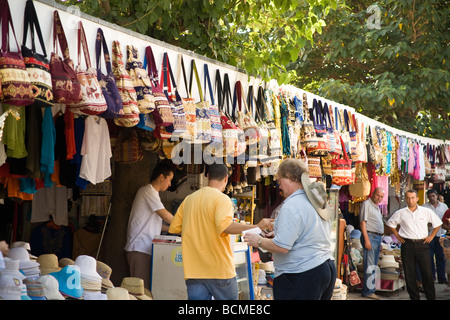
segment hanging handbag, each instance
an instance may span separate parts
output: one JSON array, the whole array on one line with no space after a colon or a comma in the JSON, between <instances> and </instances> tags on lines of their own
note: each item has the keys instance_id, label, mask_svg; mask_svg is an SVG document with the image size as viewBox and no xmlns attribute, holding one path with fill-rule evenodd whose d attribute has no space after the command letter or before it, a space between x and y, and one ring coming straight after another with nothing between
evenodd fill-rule
<instances>
[{"instance_id":1,"label":"hanging handbag","mask_svg":"<svg viewBox=\"0 0 450 320\"><path fill-rule=\"evenodd\" d=\"M238 104L238 87L237 83L235 83L234 94L233 92L232 108L231 119L234 123L236 127L238 133L237 135L238 139L237 144L237 156L241 155L242 154L246 151L247 145L246 140L245 133L243 129L239 124L237 120L236 113L236 108Z\"/></svg>"},{"instance_id":2,"label":"hanging handbag","mask_svg":"<svg viewBox=\"0 0 450 320\"><path fill-rule=\"evenodd\" d=\"M0 0L0 24L2 28L2 44L0 54L0 103L3 103L15 106L26 106L32 104L34 101L34 93L31 84L29 75L26 69L26 65L19 46L16 37L8 1L6 0ZM10 26L14 37L18 51L13 53L10 49L9 38L9 28Z\"/></svg>"},{"instance_id":3,"label":"hanging handbag","mask_svg":"<svg viewBox=\"0 0 450 320\"><path fill-rule=\"evenodd\" d=\"M315 99L313 101L313 122L317 140L317 145L312 147L307 147L307 152L308 156L318 157L325 156L329 153L327 133L327 129L325 123L323 119L322 102Z\"/></svg>"},{"instance_id":4,"label":"hanging handbag","mask_svg":"<svg viewBox=\"0 0 450 320\"><path fill-rule=\"evenodd\" d=\"M218 107L215 103L209 73L208 66L205 62L204 67L204 77L205 99L206 100L207 85L208 86L210 95L210 99L211 99L209 107L209 113L211 125L211 142L218 145L222 145L223 141L222 127Z\"/></svg>"},{"instance_id":5,"label":"hanging handbag","mask_svg":"<svg viewBox=\"0 0 450 320\"><path fill-rule=\"evenodd\" d=\"M307 156L307 162L309 174L310 179L311 178L318 178L318 179L322 178L321 160L320 157Z\"/></svg>"},{"instance_id":6,"label":"hanging handbag","mask_svg":"<svg viewBox=\"0 0 450 320\"><path fill-rule=\"evenodd\" d=\"M230 88L228 74L224 74L224 80L223 93L221 84L220 79L216 77L216 85L218 93L219 100L218 101L218 106L220 114L220 118L222 127L223 141L223 148L224 156L233 158L238 156L238 151L237 147L238 141L238 131L235 124L231 119L229 109L231 101L232 101ZM225 104L228 107L225 110Z\"/></svg>"},{"instance_id":7,"label":"hanging handbag","mask_svg":"<svg viewBox=\"0 0 450 320\"><path fill-rule=\"evenodd\" d=\"M38 107L49 107L53 106L53 93L49 63L37 14L32 0L27 0L25 8L24 23L24 29L22 45L22 53L24 60L25 66L29 76L31 85L34 91L34 101L32 105ZM37 54L34 39L35 29L38 36L40 44L43 54ZM26 46L26 42L28 33L28 29L30 29L31 37L31 50Z\"/></svg>"},{"instance_id":8,"label":"hanging handbag","mask_svg":"<svg viewBox=\"0 0 450 320\"><path fill-rule=\"evenodd\" d=\"M191 69L190 76L189 93L192 97L192 88L193 76L195 73L195 78L197 83L198 91L200 97L200 101L196 103L196 134L195 138L194 143L207 143L211 142L211 124L209 108L210 104L209 101L204 100L199 77L194 58L191 61Z\"/></svg>"},{"instance_id":9,"label":"hanging handbag","mask_svg":"<svg viewBox=\"0 0 450 320\"><path fill-rule=\"evenodd\" d=\"M367 161L367 149L365 144L366 140L364 124L363 122L359 123L356 119L355 114L352 115L352 116L356 134L357 140L355 151L353 158L354 162L359 162L366 163Z\"/></svg>"},{"instance_id":10,"label":"hanging handbag","mask_svg":"<svg viewBox=\"0 0 450 320\"><path fill-rule=\"evenodd\" d=\"M148 73L146 72L140 59L138 50L132 45L127 45L127 58L126 69L128 72L131 80L135 89L137 97L137 105L139 109L140 113L151 113L155 108L155 101L154 97L152 93L152 86L150 78Z\"/></svg>"},{"instance_id":11,"label":"hanging handbag","mask_svg":"<svg viewBox=\"0 0 450 320\"><path fill-rule=\"evenodd\" d=\"M102 29L98 28L97 32L96 41L96 59L97 77L107 105L107 108L100 116L106 119L113 119L119 116L124 115L122 99L118 88L116 83L116 79L112 69L110 55ZM100 57L101 52L103 47L103 53L107 74L103 74L101 70Z\"/></svg>"},{"instance_id":12,"label":"hanging handbag","mask_svg":"<svg viewBox=\"0 0 450 320\"><path fill-rule=\"evenodd\" d=\"M104 97L103 92L97 79L97 73L96 69L92 68L88 49L85 34L81 20L79 21L78 28L78 50L77 54L78 58L78 64L75 70L81 88L82 98L80 102L76 104L68 105L69 109L72 113L80 115L97 115L102 113L108 108ZM82 50L85 58L86 69L83 70L81 63L81 52Z\"/></svg>"},{"instance_id":13,"label":"hanging handbag","mask_svg":"<svg viewBox=\"0 0 450 320\"><path fill-rule=\"evenodd\" d=\"M340 133L340 127L339 122L340 124L340 117L337 117L337 107L335 107L329 106L329 110L330 118L331 119L334 138L334 143L335 151L333 152L330 151L330 154L335 155L340 155L342 152L342 147L340 142L340 138L341 134Z\"/></svg>"},{"instance_id":14,"label":"hanging handbag","mask_svg":"<svg viewBox=\"0 0 450 320\"><path fill-rule=\"evenodd\" d=\"M148 65L148 75L151 82L151 86L152 94L154 98L155 108L151 113L155 122L155 126L162 126L167 128L168 132L169 131L167 127L172 126L171 131L173 131L173 123L174 120L172 110L167 98L160 86L158 77L158 73L153 53L151 46L147 46L145 50L145 59ZM146 68L146 64L144 61L144 69Z\"/></svg>"},{"instance_id":15,"label":"hanging handbag","mask_svg":"<svg viewBox=\"0 0 450 320\"><path fill-rule=\"evenodd\" d=\"M186 97L182 97L183 108L185 113L186 121L186 131L182 134L182 138L187 141L191 142L195 141L197 127L196 118L196 109L194 99L190 96L184 63L183 55L179 53L177 61L177 79L176 83L181 83L181 73L185 89Z\"/></svg>"},{"instance_id":16,"label":"hanging handbag","mask_svg":"<svg viewBox=\"0 0 450 320\"><path fill-rule=\"evenodd\" d=\"M343 112L344 114L344 120L349 139L348 141L348 145L346 145L346 149L348 153L349 153L351 157L356 153L357 142L357 138L355 129L353 126L351 113L345 109Z\"/></svg>"},{"instance_id":17,"label":"hanging handbag","mask_svg":"<svg viewBox=\"0 0 450 320\"><path fill-rule=\"evenodd\" d=\"M327 132L327 138L328 150L329 154L341 154L336 152L336 130L334 130L333 122L330 115L330 109L327 103L325 101L323 111L323 116Z\"/></svg>"},{"instance_id":18,"label":"hanging handbag","mask_svg":"<svg viewBox=\"0 0 450 320\"><path fill-rule=\"evenodd\" d=\"M186 117L181 96L179 94L177 86L175 80L167 53L164 53L163 57L162 76L163 89L171 107L174 120L173 124L173 128L172 137L177 138L182 136L187 130ZM173 85L173 91L172 89L171 82Z\"/></svg>"},{"instance_id":19,"label":"hanging handbag","mask_svg":"<svg viewBox=\"0 0 450 320\"><path fill-rule=\"evenodd\" d=\"M343 151L343 158L335 158L331 160L332 179L332 183L336 185L349 185L353 183L354 177L352 171L352 161L345 150L344 142L341 136L340 140Z\"/></svg>"},{"instance_id":20,"label":"hanging handbag","mask_svg":"<svg viewBox=\"0 0 450 320\"><path fill-rule=\"evenodd\" d=\"M265 119L265 107L264 90L262 86L259 86L257 95L256 104L256 114L255 119L257 123L260 137L258 145L258 158L261 162L268 158L269 138L269 133Z\"/></svg>"},{"instance_id":21,"label":"hanging handbag","mask_svg":"<svg viewBox=\"0 0 450 320\"><path fill-rule=\"evenodd\" d=\"M303 96L304 121L301 130L300 141L302 146L307 149L317 147L318 143L318 142L315 129L309 113L309 109L307 101L306 93L304 93Z\"/></svg>"},{"instance_id":22,"label":"hanging handbag","mask_svg":"<svg viewBox=\"0 0 450 320\"><path fill-rule=\"evenodd\" d=\"M53 94L54 98L54 103L59 103L69 105L79 103L82 98L81 87L74 69L74 64L70 57L69 50L63 27L60 20L58 11L56 9L54 12L53 39L53 52L51 53L50 70L52 81ZM59 41L59 45L63 54L63 58L59 57L57 47L57 40Z\"/></svg>"},{"instance_id":23,"label":"hanging handbag","mask_svg":"<svg viewBox=\"0 0 450 320\"><path fill-rule=\"evenodd\" d=\"M370 195L371 189L371 185L368 174L367 167L366 163L361 162L357 162L355 165L356 170L355 171L355 181L349 187L349 191L350 195L356 198L364 198Z\"/></svg>"},{"instance_id":24,"label":"hanging handbag","mask_svg":"<svg viewBox=\"0 0 450 320\"><path fill-rule=\"evenodd\" d=\"M112 68L115 78L117 87L122 103L123 111L123 115L114 118L114 122L117 126L126 127L131 127L136 126L139 122L139 114L140 112L137 103L137 96L135 88L123 61L123 55L118 41L113 41L112 48Z\"/></svg>"},{"instance_id":25,"label":"hanging handbag","mask_svg":"<svg viewBox=\"0 0 450 320\"><path fill-rule=\"evenodd\" d=\"M237 121L239 125L245 133L245 140L247 145L256 144L259 139L257 129L258 128L256 123L249 111L244 96L243 89L241 81L236 81L235 85L236 91L236 97L239 108L237 112ZM244 110L242 110L242 105L244 105Z\"/></svg>"},{"instance_id":26,"label":"hanging handbag","mask_svg":"<svg viewBox=\"0 0 450 320\"><path fill-rule=\"evenodd\" d=\"M121 129L118 133L114 149L114 161L121 164L130 164L135 163L143 159L143 153L136 130L133 128L128 129Z\"/></svg>"}]
</instances>

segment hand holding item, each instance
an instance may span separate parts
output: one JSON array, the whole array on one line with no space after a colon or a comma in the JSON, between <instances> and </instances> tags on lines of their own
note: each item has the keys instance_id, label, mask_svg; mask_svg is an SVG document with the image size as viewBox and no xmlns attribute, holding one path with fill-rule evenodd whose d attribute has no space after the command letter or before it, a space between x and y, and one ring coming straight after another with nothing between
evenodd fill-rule
<instances>
[{"instance_id":1,"label":"hand holding item","mask_svg":"<svg viewBox=\"0 0 450 320\"><path fill-rule=\"evenodd\" d=\"M258 240L262 239L263 238L259 235L254 233L248 233L244 235L244 241L248 243L251 246L255 247L259 247Z\"/></svg>"},{"instance_id":2,"label":"hand holding item","mask_svg":"<svg viewBox=\"0 0 450 320\"><path fill-rule=\"evenodd\" d=\"M272 231L273 231L273 219L263 218L257 225L260 229L266 233Z\"/></svg>"}]
</instances>

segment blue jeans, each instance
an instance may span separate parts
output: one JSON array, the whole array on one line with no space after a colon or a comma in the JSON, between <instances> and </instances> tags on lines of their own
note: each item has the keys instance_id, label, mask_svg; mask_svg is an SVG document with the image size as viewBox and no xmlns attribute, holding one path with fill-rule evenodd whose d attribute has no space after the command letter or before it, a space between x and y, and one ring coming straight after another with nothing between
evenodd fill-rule
<instances>
[{"instance_id":1,"label":"blue jeans","mask_svg":"<svg viewBox=\"0 0 450 320\"><path fill-rule=\"evenodd\" d=\"M236 277L229 279L188 279L185 281L187 288L188 300L211 300L213 296L215 300L238 300L238 287Z\"/></svg>"},{"instance_id":2,"label":"blue jeans","mask_svg":"<svg viewBox=\"0 0 450 320\"><path fill-rule=\"evenodd\" d=\"M382 236L372 233L368 233L369 240L371 244L371 250L366 250L365 245L364 236L361 236L361 244L363 248L363 264L364 276L362 292L361 291L362 296L367 296L374 293L376 289L375 276L378 263L382 240Z\"/></svg>"}]
</instances>

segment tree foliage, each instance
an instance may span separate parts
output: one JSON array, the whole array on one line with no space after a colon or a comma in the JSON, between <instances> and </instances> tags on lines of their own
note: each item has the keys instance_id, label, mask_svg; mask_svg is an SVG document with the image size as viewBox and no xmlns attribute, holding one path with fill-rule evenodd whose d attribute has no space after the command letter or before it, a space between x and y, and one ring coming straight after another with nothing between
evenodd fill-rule
<instances>
[{"instance_id":1,"label":"tree foliage","mask_svg":"<svg viewBox=\"0 0 450 320\"><path fill-rule=\"evenodd\" d=\"M171 0L62 0L57 1L67 5L77 5L81 11L140 33L237 67L246 71L249 75L260 76L265 80L276 79L281 83L287 83L296 72L286 70L286 65L298 59L300 51L307 41L312 41L314 34L321 31L325 24L325 17L332 9L336 9L339 0Z\"/></svg>"},{"instance_id":2,"label":"tree foliage","mask_svg":"<svg viewBox=\"0 0 450 320\"><path fill-rule=\"evenodd\" d=\"M365 0L347 0L345 5L342 0L96 0L56 0L61 3L78 6L82 11L118 25L245 70L250 75L259 76L264 80L277 79L280 84L289 83L327 98L353 107L359 112L379 121L403 130L427 136L450 139L449 66L449 28L447 18L450 12L448 1L436 0L380 0L376 2Z\"/></svg>"},{"instance_id":3,"label":"tree foliage","mask_svg":"<svg viewBox=\"0 0 450 320\"><path fill-rule=\"evenodd\" d=\"M448 1L383 0L375 3L368 1L348 1L347 6L343 6L328 15L327 24L322 33L315 36L313 45L307 44L299 60L288 67L297 71L296 85L310 90L330 99L353 107L359 112L379 121L403 130L437 138L450 139L449 64L449 26L447 18L450 12ZM374 22L378 12L370 10L370 5L376 5L379 10L379 29Z\"/></svg>"}]
</instances>

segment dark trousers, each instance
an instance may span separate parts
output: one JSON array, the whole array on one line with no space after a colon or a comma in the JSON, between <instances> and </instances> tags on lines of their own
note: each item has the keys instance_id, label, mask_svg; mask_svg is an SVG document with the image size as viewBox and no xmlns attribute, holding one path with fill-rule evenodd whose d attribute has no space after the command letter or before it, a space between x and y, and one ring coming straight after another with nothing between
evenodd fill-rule
<instances>
[{"instance_id":1,"label":"dark trousers","mask_svg":"<svg viewBox=\"0 0 450 320\"><path fill-rule=\"evenodd\" d=\"M422 285L424 289L427 300L436 300L434 282L432 275L431 264L429 250L429 245L423 243L423 240L415 241L405 239L405 241L401 246L401 257L405 278L407 291L411 300L420 300L420 295L417 283L416 263L420 271L422 278Z\"/></svg>"},{"instance_id":2,"label":"dark trousers","mask_svg":"<svg viewBox=\"0 0 450 320\"><path fill-rule=\"evenodd\" d=\"M429 248L431 265L432 271L433 279L435 279L435 273L437 273L437 279L439 283L447 283L445 271L446 258L443 252L443 249L439 242L439 237L434 237L430 244ZM436 265L435 262L433 262L436 261Z\"/></svg>"},{"instance_id":3,"label":"dark trousers","mask_svg":"<svg viewBox=\"0 0 450 320\"><path fill-rule=\"evenodd\" d=\"M273 291L275 300L330 300L332 296L335 284L337 274L335 265L333 260L327 260L322 264L315 268L301 273L284 273L274 279Z\"/></svg>"}]
</instances>

